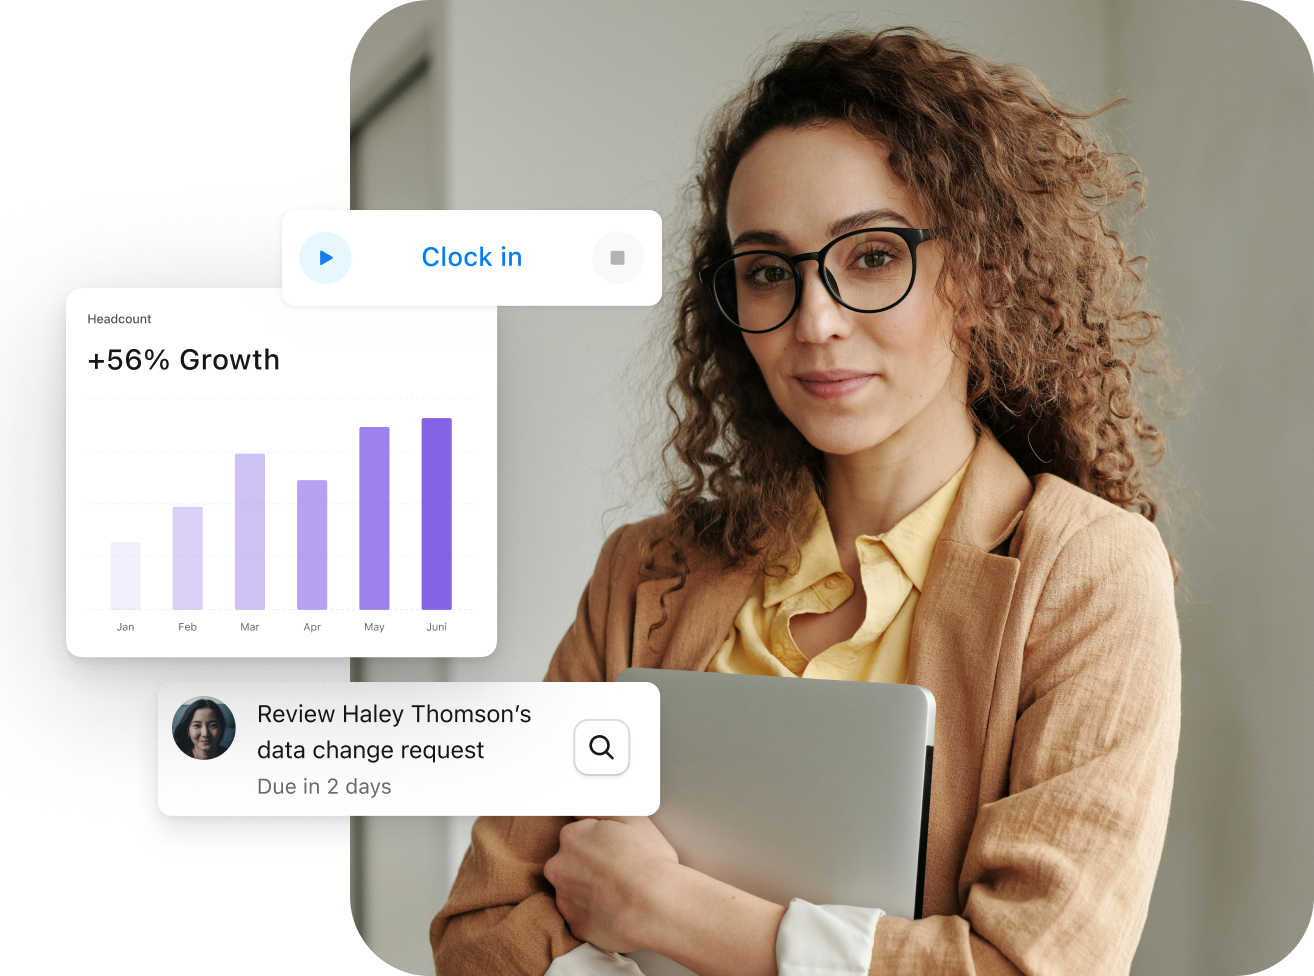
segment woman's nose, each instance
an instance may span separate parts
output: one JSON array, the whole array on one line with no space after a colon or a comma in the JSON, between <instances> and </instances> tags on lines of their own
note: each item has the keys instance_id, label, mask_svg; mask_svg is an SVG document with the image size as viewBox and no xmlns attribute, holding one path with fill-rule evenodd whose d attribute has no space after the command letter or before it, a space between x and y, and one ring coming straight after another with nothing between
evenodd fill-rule
<instances>
[{"instance_id":1,"label":"woman's nose","mask_svg":"<svg viewBox=\"0 0 1314 976\"><path fill-rule=\"evenodd\" d=\"M852 331L844 310L831 296L820 279L821 270L815 262L808 262L800 267L803 284L800 305L795 317L794 327L798 342L823 343L831 339L847 337Z\"/></svg>"}]
</instances>

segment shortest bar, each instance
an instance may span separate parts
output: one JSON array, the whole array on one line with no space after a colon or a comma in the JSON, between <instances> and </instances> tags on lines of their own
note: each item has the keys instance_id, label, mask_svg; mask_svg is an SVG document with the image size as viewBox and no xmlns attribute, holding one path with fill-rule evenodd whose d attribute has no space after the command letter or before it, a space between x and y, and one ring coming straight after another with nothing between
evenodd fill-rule
<instances>
[{"instance_id":1,"label":"shortest bar","mask_svg":"<svg viewBox=\"0 0 1314 976\"><path fill-rule=\"evenodd\" d=\"M110 607L114 610L139 610L141 606L141 544L137 542L110 542Z\"/></svg>"},{"instance_id":2,"label":"shortest bar","mask_svg":"<svg viewBox=\"0 0 1314 976\"><path fill-rule=\"evenodd\" d=\"M173 610L198 610L203 608L203 511L201 507L173 507L172 563L173 575Z\"/></svg>"},{"instance_id":3,"label":"shortest bar","mask_svg":"<svg viewBox=\"0 0 1314 976\"><path fill-rule=\"evenodd\" d=\"M297 606L299 610L327 610L327 480L298 480L297 485Z\"/></svg>"}]
</instances>

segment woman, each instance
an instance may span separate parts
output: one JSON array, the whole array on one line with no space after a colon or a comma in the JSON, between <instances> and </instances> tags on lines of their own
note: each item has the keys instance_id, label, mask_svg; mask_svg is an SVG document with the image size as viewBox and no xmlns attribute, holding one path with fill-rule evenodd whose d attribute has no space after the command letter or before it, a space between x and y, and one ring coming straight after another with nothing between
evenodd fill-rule
<instances>
[{"instance_id":1,"label":"woman","mask_svg":"<svg viewBox=\"0 0 1314 976\"><path fill-rule=\"evenodd\" d=\"M1178 737L1180 684L1173 566L1152 523L1158 511L1141 463L1164 445L1133 399L1133 374L1153 351L1160 320L1138 307L1141 279L1104 212L1140 184L1030 77L904 29L796 43L724 113L709 143L700 182L702 210L673 340L679 362L670 398L679 420L669 445L679 466L662 517L620 529L607 541L573 624L550 663L548 680L610 680L628 666L918 683L937 697L936 765L931 798L923 920L881 917L878 906L775 905L686 868L648 820L484 818L431 936L439 974L634 972L615 952L649 947L706 976L833 971L902 974L1127 973L1143 925L1165 830Z\"/></svg>"},{"instance_id":2,"label":"woman","mask_svg":"<svg viewBox=\"0 0 1314 976\"><path fill-rule=\"evenodd\" d=\"M216 758L227 750L222 744L227 730L227 723L222 710L217 703L209 699L201 698L189 704L182 718L174 727L174 739L181 751L195 759L204 760Z\"/></svg>"}]
</instances>

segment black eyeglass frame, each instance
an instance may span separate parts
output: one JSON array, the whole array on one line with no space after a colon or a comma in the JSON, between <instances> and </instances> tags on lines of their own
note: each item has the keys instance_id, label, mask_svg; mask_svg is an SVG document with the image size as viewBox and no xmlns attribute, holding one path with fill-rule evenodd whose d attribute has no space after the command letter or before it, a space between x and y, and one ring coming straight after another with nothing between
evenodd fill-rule
<instances>
[{"instance_id":1,"label":"black eyeglass frame","mask_svg":"<svg viewBox=\"0 0 1314 976\"><path fill-rule=\"evenodd\" d=\"M749 334L764 334L774 331L787 323L799 309L803 293L803 276L798 264L807 261L816 261L819 279L828 293L841 307L863 314L874 314L889 310L903 301L911 291L916 280L918 245L935 238L944 231L899 227L873 227L848 232L834 239L818 251L789 256L781 252L763 249L738 252L719 262L704 267L697 272L698 280L708 292L721 316L742 332ZM903 239L910 251L911 275L907 289L897 300L879 309L860 309L846 303L823 271L827 254L839 242L860 234L873 232L892 233ZM780 258L789 265L795 280L795 299L790 311L781 322L771 328L758 330L742 328L722 305L715 289L715 276L724 267L740 258L758 254L768 255Z\"/></svg>"}]
</instances>

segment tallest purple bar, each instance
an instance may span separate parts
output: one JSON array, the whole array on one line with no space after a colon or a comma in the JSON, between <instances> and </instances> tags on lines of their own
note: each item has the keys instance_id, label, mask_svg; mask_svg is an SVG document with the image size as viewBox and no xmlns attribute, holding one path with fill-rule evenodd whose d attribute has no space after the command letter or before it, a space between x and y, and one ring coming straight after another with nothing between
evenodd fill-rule
<instances>
[{"instance_id":1,"label":"tallest purple bar","mask_svg":"<svg viewBox=\"0 0 1314 976\"><path fill-rule=\"evenodd\" d=\"M423 418L422 423L421 454L421 603L423 610L452 610L452 573L453 557L452 534L453 518L452 495L452 419Z\"/></svg>"},{"instance_id":2,"label":"tallest purple bar","mask_svg":"<svg viewBox=\"0 0 1314 976\"><path fill-rule=\"evenodd\" d=\"M235 610L265 610L265 454L235 454L235 569Z\"/></svg>"}]
</instances>

